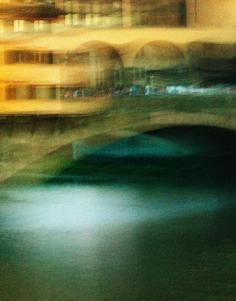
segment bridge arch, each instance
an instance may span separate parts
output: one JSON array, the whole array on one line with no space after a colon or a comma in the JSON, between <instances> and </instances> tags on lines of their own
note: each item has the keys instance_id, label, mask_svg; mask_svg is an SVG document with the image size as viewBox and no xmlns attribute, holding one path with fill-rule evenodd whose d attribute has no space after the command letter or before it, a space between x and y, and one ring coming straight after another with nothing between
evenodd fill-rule
<instances>
[{"instance_id":1,"label":"bridge arch","mask_svg":"<svg viewBox=\"0 0 236 301\"><path fill-rule=\"evenodd\" d=\"M200 112L172 112L165 111L158 113L153 113L144 119L135 121L131 118L128 123L123 120L124 124L113 129L111 124L106 127L108 130L94 134L82 140L71 139L71 144L75 143L75 157L79 158L91 153L104 146L113 144L120 140L131 138L145 133L174 128L178 129L179 128L211 128L219 132L227 131L233 133L236 127L235 117L216 113ZM217 140L217 137L211 137L216 140ZM193 141L195 141L194 134L193 136Z\"/></svg>"},{"instance_id":2,"label":"bridge arch","mask_svg":"<svg viewBox=\"0 0 236 301\"><path fill-rule=\"evenodd\" d=\"M73 149L73 160L78 160L91 155L100 156L100 158L123 158L127 157L132 158L143 158L148 157L152 159L156 157L167 157L171 158L176 157L183 157L187 155L194 155L205 156L213 158L217 155L227 155L233 153L232 148L232 143L235 139L235 131L220 126L208 124L191 124L187 122L183 124L179 124L165 125L140 129L136 131L121 131L109 136L109 133L92 137L85 141L76 141L72 143Z\"/></svg>"},{"instance_id":3,"label":"bridge arch","mask_svg":"<svg viewBox=\"0 0 236 301\"><path fill-rule=\"evenodd\" d=\"M123 62L119 52L116 48L109 44L101 41L91 41L80 45L77 49L73 50L73 56L77 61L85 64L86 68L88 68L89 78L89 87L97 87L101 86L106 87L111 87L118 84L122 81L123 67Z\"/></svg>"},{"instance_id":4,"label":"bridge arch","mask_svg":"<svg viewBox=\"0 0 236 301\"><path fill-rule=\"evenodd\" d=\"M236 83L236 74L235 70L236 66L236 44L225 44L221 43L203 42L197 41L195 42L189 43L187 51L188 58L189 64L193 72L197 72L201 77L204 82L212 84L213 83Z\"/></svg>"},{"instance_id":5,"label":"bridge arch","mask_svg":"<svg viewBox=\"0 0 236 301\"><path fill-rule=\"evenodd\" d=\"M0 120L3 128L1 138L3 149L7 144L10 150L18 149L19 143L19 135L22 137L19 152L21 160L11 162L12 156L6 157L6 164L2 169L0 177L0 182L5 180L18 171L30 164L37 161L45 155L55 152L63 147L69 146L68 151L68 155L71 160L71 144L76 143L75 151L78 158L85 156L95 149L104 145L111 144L121 139L130 137L147 132L173 127L197 126L215 127L236 130L236 121L234 111L230 112L230 107L227 106L227 98L225 101L225 107L219 109L215 112L203 111L201 107L195 111L185 109L192 107L189 98L187 106L182 112L174 109L171 111L161 110L159 104L153 106L153 110L149 112L141 110L139 114L124 114L128 109L133 113L132 106L137 109L137 103L131 98L129 105L125 107L121 100L110 112L110 114L101 115L98 123L102 126L97 126L97 122L89 124L93 115L87 112L84 120L88 127L86 131L81 130L81 116L74 116L75 112L71 113L73 115L63 116L58 115L44 117L39 115L31 116L23 115L20 117L5 117ZM153 105L151 101L144 101L145 106ZM163 106L168 106L168 100L164 99ZM193 103L200 99L193 99ZM180 97L175 101L180 102ZM228 104L232 102L230 97ZM126 98L125 103L129 100ZM48 166L44 164L44 167Z\"/></svg>"},{"instance_id":6,"label":"bridge arch","mask_svg":"<svg viewBox=\"0 0 236 301\"><path fill-rule=\"evenodd\" d=\"M148 42L140 47L135 55L133 65L139 67L150 69L152 68L157 69L165 69L179 64L183 64L185 61L185 57L183 52L178 46L173 43L166 41L161 41L156 40Z\"/></svg>"},{"instance_id":7,"label":"bridge arch","mask_svg":"<svg viewBox=\"0 0 236 301\"><path fill-rule=\"evenodd\" d=\"M182 72L180 71L187 68L186 60L185 55L178 45L165 41L154 40L144 44L137 49L133 59L133 67L137 72L134 77L140 82L150 83L159 81L164 80L163 84L166 84L170 78L170 76L176 73L178 74ZM163 76L169 72L167 71L171 71L167 77Z\"/></svg>"}]
</instances>

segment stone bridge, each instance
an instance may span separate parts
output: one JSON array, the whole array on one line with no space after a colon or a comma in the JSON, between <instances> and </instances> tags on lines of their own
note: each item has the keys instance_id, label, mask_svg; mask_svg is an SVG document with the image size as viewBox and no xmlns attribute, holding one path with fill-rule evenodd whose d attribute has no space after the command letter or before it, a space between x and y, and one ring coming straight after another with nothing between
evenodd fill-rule
<instances>
[{"instance_id":1,"label":"stone bridge","mask_svg":"<svg viewBox=\"0 0 236 301\"><path fill-rule=\"evenodd\" d=\"M2 114L0 118L0 137L1 167L0 182L3 182L18 172L34 164L36 167L37 172L55 170L62 168L68 161L73 159L73 145L76 145L76 158L87 154L98 147L115 142L116 140L139 134L140 133L168 127L185 126L202 126L219 127L234 130L236 129L236 100L234 95L218 96L179 96L147 98L130 97L110 99L103 103L103 108L98 110L72 114L72 112L63 113L63 111L49 114ZM54 153L63 147L67 147L67 153L63 156L58 158L53 163L46 160L44 166L40 165L37 166L37 162L42 161L46 155Z\"/></svg>"},{"instance_id":2,"label":"stone bridge","mask_svg":"<svg viewBox=\"0 0 236 301\"><path fill-rule=\"evenodd\" d=\"M98 72L96 78L100 76L101 71L107 74L108 70L128 70L133 68L149 70L163 70L180 66L188 68L195 68L196 59L198 64L205 60L214 60L214 66L213 71L222 72L222 60L228 62L227 67L234 75L236 41L234 28L210 29L191 28L185 29L177 28L121 28L119 29L75 29L69 33L67 31L58 33L52 35L34 36L30 36L22 40L9 43L3 43L0 53L0 82L16 84L25 83L30 83L36 85L74 85L83 86L93 82L94 73ZM23 50L31 56L36 53L41 53L44 57L52 56L53 64L40 62L36 60L32 62L26 60L20 63L12 61L11 57L15 52ZM86 69L82 62L87 55ZM50 60L49 57L44 60Z\"/></svg>"}]
</instances>

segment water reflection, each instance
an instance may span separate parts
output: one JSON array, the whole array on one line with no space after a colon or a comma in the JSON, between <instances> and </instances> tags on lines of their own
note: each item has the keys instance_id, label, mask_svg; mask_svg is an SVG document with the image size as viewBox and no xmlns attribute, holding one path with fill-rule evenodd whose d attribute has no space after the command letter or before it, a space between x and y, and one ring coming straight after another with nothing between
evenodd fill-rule
<instances>
[{"instance_id":1,"label":"water reflection","mask_svg":"<svg viewBox=\"0 0 236 301\"><path fill-rule=\"evenodd\" d=\"M87 185L49 185L17 189L5 189L1 191L1 208L0 212L1 228L0 260L1 266L1 295L7 300L84 300L187 300L212 300L211 296L218 300L225 300L226 294L232 301L235 292L233 263L235 259L236 242L234 238L234 194L226 200L222 187L206 190L192 187L157 184L117 184Z\"/></svg>"},{"instance_id":2,"label":"water reflection","mask_svg":"<svg viewBox=\"0 0 236 301\"><path fill-rule=\"evenodd\" d=\"M109 226L113 227L133 223L140 223L146 220L160 222L204 212L209 212L221 209L220 200L216 199L210 195L203 200L195 190L189 196L181 192L181 199L176 199L158 190L153 190L151 195L149 190L143 190L137 187L127 186L121 185L89 187L91 186L66 186L62 188L52 186L49 188L43 187L32 189L19 189L6 192L6 201L1 203L1 213L3 222L2 226L12 230L22 231L41 230L57 230L62 231L80 229L91 229L103 226Z\"/></svg>"},{"instance_id":3,"label":"water reflection","mask_svg":"<svg viewBox=\"0 0 236 301\"><path fill-rule=\"evenodd\" d=\"M180 133L176 129L154 132L126 141L121 141L97 151L82 160L72 162L56 175L47 174L42 178L49 181L34 186L20 185L17 181L27 170L20 173L13 182L19 186L6 186L0 188L0 255L1 279L0 293L3 301L42 301L46 300L73 301L134 301L141 300L150 301L163 300L168 301L199 300L216 301L235 300L236 295L235 286L236 273L235 269L236 255L235 222L236 206L234 133L203 128L202 130L183 128ZM27 173L27 179L29 183L32 175ZM53 158L49 157L45 162L52 162ZM62 152L55 158L64 157Z\"/></svg>"}]
</instances>

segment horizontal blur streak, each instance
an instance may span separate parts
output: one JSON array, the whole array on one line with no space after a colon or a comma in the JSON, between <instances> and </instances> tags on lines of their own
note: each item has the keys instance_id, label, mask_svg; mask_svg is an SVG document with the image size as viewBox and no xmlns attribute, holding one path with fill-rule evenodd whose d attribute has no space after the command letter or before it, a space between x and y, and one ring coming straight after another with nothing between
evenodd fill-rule
<instances>
[{"instance_id":1,"label":"horizontal blur streak","mask_svg":"<svg viewBox=\"0 0 236 301\"><path fill-rule=\"evenodd\" d=\"M1 227L19 231L46 230L58 230L62 231L84 229L90 229L94 231L97 227L106 226L110 226L114 227L120 225L136 223L141 223L146 221L165 222L170 219L181 218L191 215L206 212L216 211L222 209L224 204L222 204L211 196L206 200L202 200L197 191L192 191L191 200L186 201L187 196L181 191L183 199L173 203L172 197L165 196L165 202L161 201L152 203L152 198L150 198L143 203L142 198L134 187L124 186L122 190L118 186L96 187L83 185L74 187L69 186L65 186L61 188L52 186L46 189L32 188L26 190L22 188L15 190L2 190L2 195L6 195L6 200L14 199L14 202L9 201L1 203L0 218L3 221ZM156 195L162 195L162 191L156 191Z\"/></svg>"},{"instance_id":2,"label":"horizontal blur streak","mask_svg":"<svg viewBox=\"0 0 236 301\"><path fill-rule=\"evenodd\" d=\"M41 101L80 101L87 97L104 97L129 95L136 96L167 94L171 91L183 91L182 86L193 87L192 91L200 90L206 86L231 85L233 92L236 80L235 71L235 47L236 43L234 14L236 6L232 0L222 1L185 0L149 1L139 0L93 1L26 1L1 1L0 10L0 29L2 42L0 49L0 101L2 105L0 113L5 113L8 109L2 109L13 105L14 100L22 103L22 112L32 112L31 102L37 102L33 109L35 113L52 112L58 113L58 104L50 105L50 109L46 108L47 104ZM44 108L37 109L40 102ZM181 89L172 89L176 85ZM77 109L74 103L75 113Z\"/></svg>"},{"instance_id":3,"label":"horizontal blur streak","mask_svg":"<svg viewBox=\"0 0 236 301\"><path fill-rule=\"evenodd\" d=\"M1 181L6 179L15 172L50 152L79 140L89 144L92 139L95 146L118 139L126 132L141 132L170 126L193 125L217 126L235 130L236 56L236 40L234 22L231 17L236 5L229 0L222 5L222 1L199 1L169 0L157 1L153 0L79 1L36 1L1 1L0 10L0 30L1 34L0 57L0 109L4 125L0 134L0 138L3 146L0 150L6 157L2 163ZM25 127L25 120L15 120L16 115L30 115L31 121ZM62 114L79 118L73 124L58 116ZM38 115L48 115L52 120L41 121ZM221 19L215 24L216 16L221 13L224 17L224 26ZM42 141L44 145L39 152L35 150ZM5 153L5 145L11 150Z\"/></svg>"},{"instance_id":4,"label":"horizontal blur streak","mask_svg":"<svg viewBox=\"0 0 236 301\"><path fill-rule=\"evenodd\" d=\"M75 301L79 299L83 301L91 300L96 301L135 301L141 298L148 301L162 300L179 301L184 299L192 301L211 298L213 294L219 301L223 301L228 296L234 296L235 263L235 236L234 225L235 209L233 205L235 198L235 189L233 184L229 192L225 185L215 185L212 189L196 186L196 181L192 185L169 185L165 180L163 184L159 182L151 184L131 185L117 182L110 185L45 185L29 188L1 190L0 207L1 234L0 239L0 263L3 273L0 274L2 296L7 300L17 300L37 301L46 300Z\"/></svg>"}]
</instances>

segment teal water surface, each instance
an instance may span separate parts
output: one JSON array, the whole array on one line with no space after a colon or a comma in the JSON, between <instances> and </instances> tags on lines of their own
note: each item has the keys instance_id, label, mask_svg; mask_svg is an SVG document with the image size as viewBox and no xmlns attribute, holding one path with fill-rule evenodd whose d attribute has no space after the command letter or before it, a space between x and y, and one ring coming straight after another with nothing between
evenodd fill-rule
<instances>
[{"instance_id":1,"label":"teal water surface","mask_svg":"<svg viewBox=\"0 0 236 301\"><path fill-rule=\"evenodd\" d=\"M59 187L55 185L6 190L1 195L1 208L0 212L1 222L0 251L1 281L1 301L79 300L113 300L232 300L236 299L235 272L236 256L234 190L226 197L220 186L215 191L193 187L162 185L116 183L107 185L77 185L66 184Z\"/></svg>"},{"instance_id":2,"label":"teal water surface","mask_svg":"<svg viewBox=\"0 0 236 301\"><path fill-rule=\"evenodd\" d=\"M50 177L43 183L32 186L3 186L0 191L0 301L171 301L236 301L236 253L235 218L236 210L235 163L234 154L227 152L214 156L190 155L182 157L143 158L137 157L114 157L92 155L67 167L56 176Z\"/></svg>"}]
</instances>

